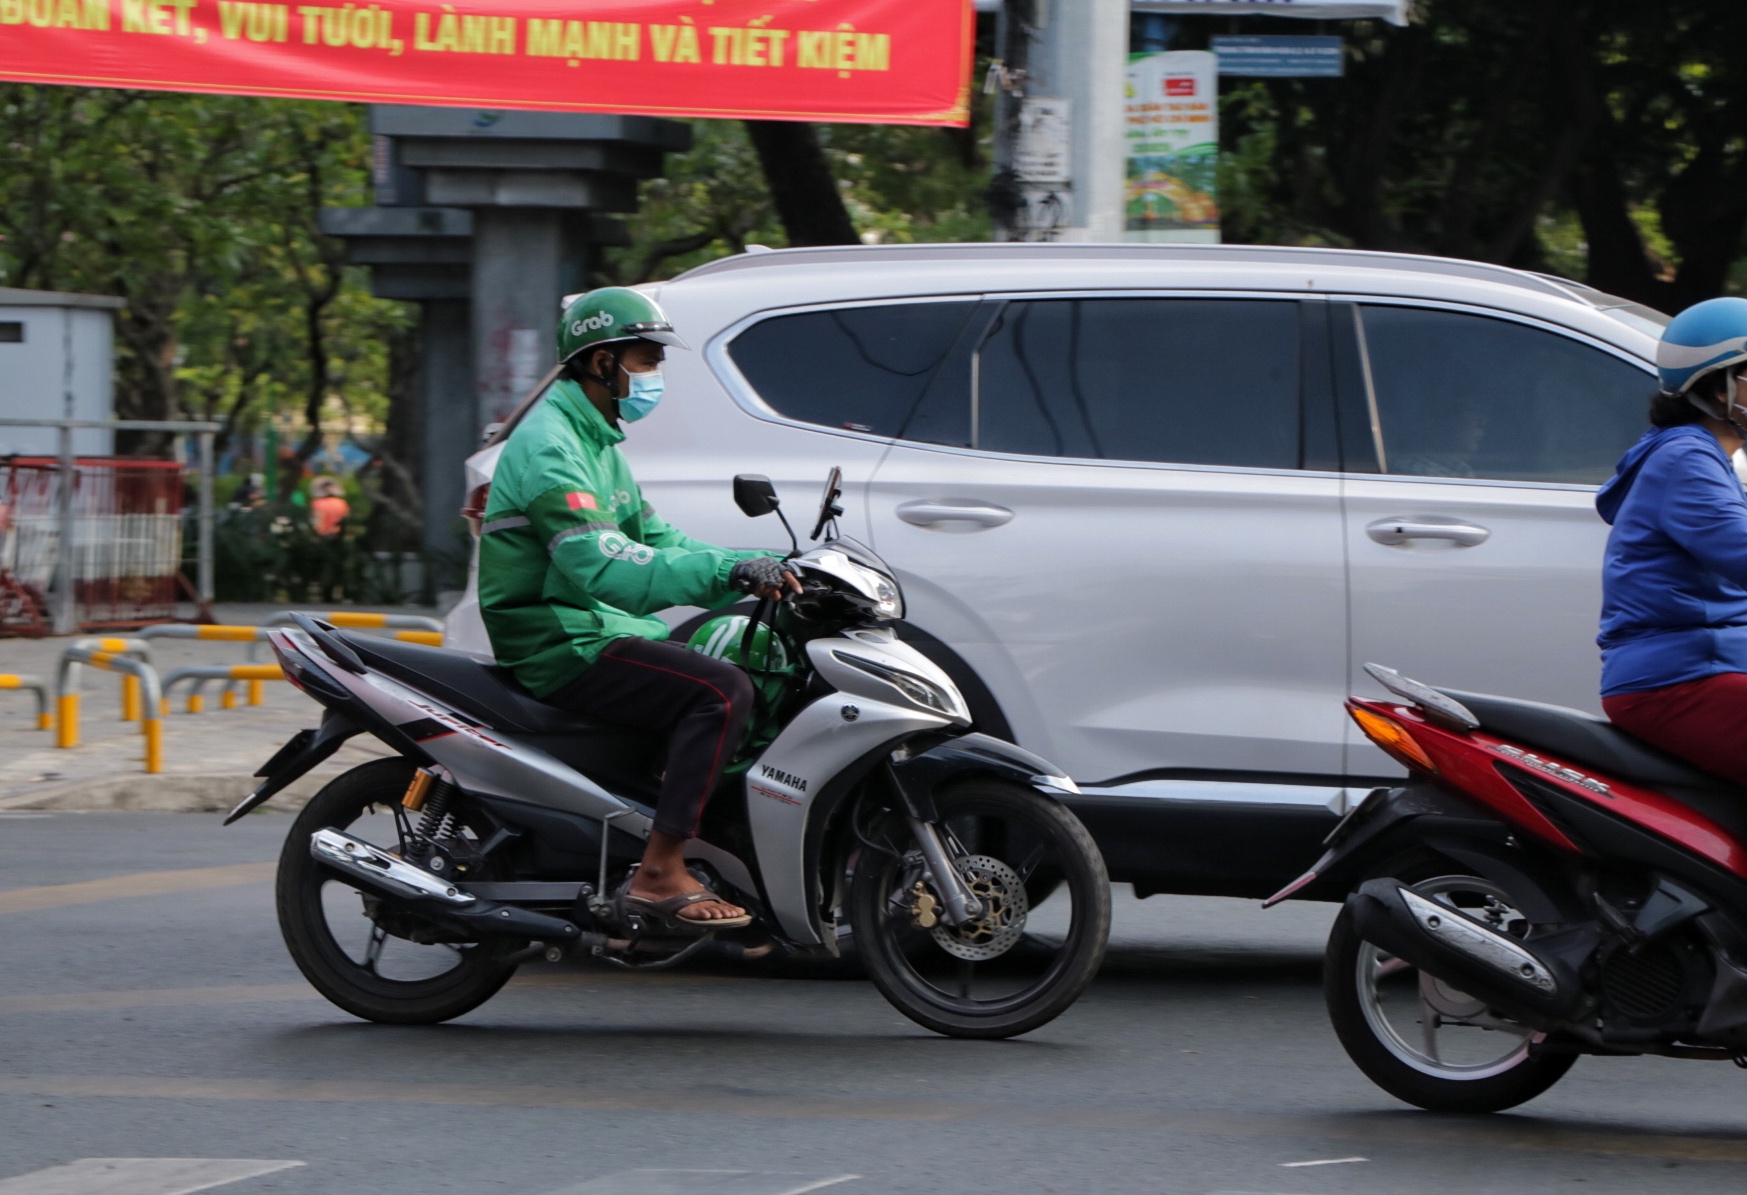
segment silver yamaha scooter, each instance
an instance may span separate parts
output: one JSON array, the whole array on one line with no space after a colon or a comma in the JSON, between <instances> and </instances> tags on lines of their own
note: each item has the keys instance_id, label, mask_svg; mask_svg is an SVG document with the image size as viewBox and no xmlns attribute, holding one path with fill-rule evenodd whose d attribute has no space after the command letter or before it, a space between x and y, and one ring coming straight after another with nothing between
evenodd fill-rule
<instances>
[{"instance_id":1,"label":"silver yamaha scooter","mask_svg":"<svg viewBox=\"0 0 1747 1195\"><path fill-rule=\"evenodd\" d=\"M281 856L276 892L283 937L305 977L334 1004L365 1019L397 1023L440 1023L481 1005L524 963L586 955L626 969L670 968L689 958L837 958L848 943L877 988L905 1015L940 1034L996 1038L1028 1032L1061 1014L1089 984L1102 958L1111 914L1107 872L1090 835L1054 794L1076 791L1072 781L1038 756L974 731L965 700L945 672L894 634L904 603L895 575L870 549L835 534L841 472L832 470L808 551L790 553L803 593L706 623L689 644L747 669L759 696L753 722L687 850L688 863L712 889L754 912L752 926L679 938L616 913L610 898L648 838L665 742L542 705L500 668L462 653L346 633L307 616L270 639L288 680L326 709L320 727L298 733L258 773L263 781L226 819L234 822L331 755L348 737L369 732L397 754L350 770L326 785L296 817ZM737 476L734 497L746 514L783 513L767 478Z\"/></svg>"}]
</instances>

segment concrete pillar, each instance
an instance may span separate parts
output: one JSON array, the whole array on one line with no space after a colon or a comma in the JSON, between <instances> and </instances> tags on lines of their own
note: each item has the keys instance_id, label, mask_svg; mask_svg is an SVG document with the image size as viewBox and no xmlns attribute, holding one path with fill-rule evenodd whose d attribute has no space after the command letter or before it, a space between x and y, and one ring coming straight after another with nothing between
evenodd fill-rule
<instances>
[{"instance_id":1,"label":"concrete pillar","mask_svg":"<svg viewBox=\"0 0 1747 1195\"><path fill-rule=\"evenodd\" d=\"M1046 36L1053 52L1053 92L1073 101L1072 171L1074 199L1068 223L1059 239L1068 241L1116 242L1122 240L1124 225L1124 123L1130 16L1128 0L1077 0L1072 4L1051 0L1052 16Z\"/></svg>"},{"instance_id":2,"label":"concrete pillar","mask_svg":"<svg viewBox=\"0 0 1747 1195\"><path fill-rule=\"evenodd\" d=\"M1130 16L1129 0L1020 0L1004 10L999 40L1011 74L997 106L996 164L1003 202L997 204L998 239L1116 242L1122 239L1124 223L1124 123ZM1059 136L1064 112L1067 136Z\"/></svg>"},{"instance_id":3,"label":"concrete pillar","mask_svg":"<svg viewBox=\"0 0 1747 1195\"><path fill-rule=\"evenodd\" d=\"M423 545L430 554L453 556L466 548L459 512L465 498L463 461L480 445L472 352L471 304L464 300L425 300L420 307L420 346L424 401L422 431Z\"/></svg>"},{"instance_id":4,"label":"concrete pillar","mask_svg":"<svg viewBox=\"0 0 1747 1195\"><path fill-rule=\"evenodd\" d=\"M483 207L474 211L473 340L477 401L475 437L486 424L504 419L553 364L555 330L566 283L578 279L577 254L566 235L566 213L558 209Z\"/></svg>"}]
</instances>

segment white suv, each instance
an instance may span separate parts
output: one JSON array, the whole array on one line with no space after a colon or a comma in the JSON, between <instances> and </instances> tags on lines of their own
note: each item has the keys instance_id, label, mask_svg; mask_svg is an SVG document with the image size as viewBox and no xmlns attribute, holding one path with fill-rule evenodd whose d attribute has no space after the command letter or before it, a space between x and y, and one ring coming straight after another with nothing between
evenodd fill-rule
<instances>
[{"instance_id":1,"label":"white suv","mask_svg":"<svg viewBox=\"0 0 1747 1195\"><path fill-rule=\"evenodd\" d=\"M651 503L688 534L723 545L786 548L774 523L746 521L729 498L734 473L767 473L793 507L807 507L829 465L845 470L845 533L868 543L900 573L918 643L962 683L981 727L1063 765L1086 790L1073 804L1103 847L1112 877L1151 891L1265 895L1306 865L1333 819L1373 784L1400 772L1347 722L1342 697L1370 686L1360 667L1373 660L1437 684L1597 710L1599 578L1606 529L1592 508L1593 493L1643 427L1662 315L1563 280L1477 263L1376 253L1232 246L961 244L763 251L713 262L650 289L697 351L668 354L668 400L623 446ZM489 652L471 588L449 623L451 645ZM469 492L490 478L491 449L470 461Z\"/></svg>"}]
</instances>

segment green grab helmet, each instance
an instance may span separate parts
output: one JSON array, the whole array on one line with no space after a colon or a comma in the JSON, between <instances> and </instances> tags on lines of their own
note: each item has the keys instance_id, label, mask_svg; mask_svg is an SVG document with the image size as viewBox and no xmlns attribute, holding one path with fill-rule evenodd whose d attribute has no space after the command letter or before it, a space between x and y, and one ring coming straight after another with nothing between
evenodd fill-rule
<instances>
[{"instance_id":1,"label":"green grab helmet","mask_svg":"<svg viewBox=\"0 0 1747 1195\"><path fill-rule=\"evenodd\" d=\"M604 287L575 296L564 308L557 330L557 358L565 363L584 351L604 344L642 339L681 349L690 348L675 332L665 313L650 297L634 289L622 287Z\"/></svg>"},{"instance_id":2,"label":"green grab helmet","mask_svg":"<svg viewBox=\"0 0 1747 1195\"><path fill-rule=\"evenodd\" d=\"M742 653L749 618L745 615L728 615L724 614L708 621L691 636L687 645L690 650L745 668L749 666ZM787 673L791 666L789 656L781 637L773 637L768 624L761 622L754 632L750 653L753 665L760 672Z\"/></svg>"}]
</instances>

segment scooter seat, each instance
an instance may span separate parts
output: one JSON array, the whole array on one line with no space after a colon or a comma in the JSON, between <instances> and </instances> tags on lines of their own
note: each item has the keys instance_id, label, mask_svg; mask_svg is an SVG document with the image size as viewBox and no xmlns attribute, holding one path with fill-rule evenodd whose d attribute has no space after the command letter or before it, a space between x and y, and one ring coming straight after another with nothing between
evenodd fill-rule
<instances>
[{"instance_id":1,"label":"scooter seat","mask_svg":"<svg viewBox=\"0 0 1747 1195\"><path fill-rule=\"evenodd\" d=\"M421 691L487 727L516 736L517 740L550 754L624 798L652 806L660 786L657 764L666 737L589 719L541 702L521 686L507 669L456 651L412 644L359 633L335 632L369 667Z\"/></svg>"},{"instance_id":2,"label":"scooter seat","mask_svg":"<svg viewBox=\"0 0 1747 1195\"><path fill-rule=\"evenodd\" d=\"M1710 818L1743 842L1747 842L1747 790L1645 743L1605 719L1565 707L1446 689L1439 690L1473 712L1483 730L1527 747L1540 748L1561 762L1593 769L1602 776L1643 786L1664 793Z\"/></svg>"},{"instance_id":3,"label":"scooter seat","mask_svg":"<svg viewBox=\"0 0 1747 1195\"><path fill-rule=\"evenodd\" d=\"M601 724L539 701L516 681L509 670L495 664L488 664L457 651L408 643L359 633L340 632L336 633L367 665L438 699L487 726L512 733L539 734L579 733L602 728Z\"/></svg>"}]
</instances>

